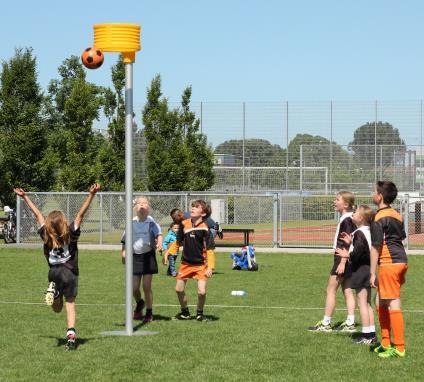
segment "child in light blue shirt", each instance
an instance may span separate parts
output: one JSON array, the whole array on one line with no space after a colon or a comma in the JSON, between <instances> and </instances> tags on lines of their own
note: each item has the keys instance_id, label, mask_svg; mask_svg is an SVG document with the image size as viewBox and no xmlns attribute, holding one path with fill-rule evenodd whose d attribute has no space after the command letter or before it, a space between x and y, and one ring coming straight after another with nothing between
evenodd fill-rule
<instances>
[{"instance_id":1,"label":"child in light blue shirt","mask_svg":"<svg viewBox=\"0 0 424 382\"><path fill-rule=\"evenodd\" d=\"M163 242L164 260L164 264L165 266L167 262L168 264L168 268L167 273L169 276L176 277L177 273L175 263L176 265L176 260L179 253L178 252L174 255L171 255L167 256L167 252L169 247L172 243L176 241L176 235L178 231L179 227L178 223L173 222L170 226L168 233L165 238Z\"/></svg>"}]
</instances>

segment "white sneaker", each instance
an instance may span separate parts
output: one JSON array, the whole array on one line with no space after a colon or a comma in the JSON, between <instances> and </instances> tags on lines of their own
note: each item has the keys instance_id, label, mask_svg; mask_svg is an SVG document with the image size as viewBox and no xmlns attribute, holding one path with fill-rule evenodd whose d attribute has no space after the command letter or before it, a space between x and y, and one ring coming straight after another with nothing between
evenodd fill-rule
<instances>
[{"instance_id":1,"label":"white sneaker","mask_svg":"<svg viewBox=\"0 0 424 382\"><path fill-rule=\"evenodd\" d=\"M45 303L49 306L53 305L53 303L56 296L57 298L56 286L54 282L50 282L47 289L45 296Z\"/></svg>"}]
</instances>

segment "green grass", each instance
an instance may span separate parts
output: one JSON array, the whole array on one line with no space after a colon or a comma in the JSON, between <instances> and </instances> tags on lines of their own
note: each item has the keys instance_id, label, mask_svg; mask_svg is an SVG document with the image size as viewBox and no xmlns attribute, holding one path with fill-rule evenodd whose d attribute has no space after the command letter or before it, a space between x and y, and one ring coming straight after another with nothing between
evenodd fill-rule
<instances>
[{"instance_id":1,"label":"green grass","mask_svg":"<svg viewBox=\"0 0 424 382\"><path fill-rule=\"evenodd\" d=\"M424 304L422 298L424 287L421 281L424 270L424 257L412 256L402 298L406 325L406 359L380 360L364 346L353 345L346 335L307 332L306 327L313 324L322 317L326 283L332 260L332 255L311 254L257 254L260 269L255 273L232 271L229 254L217 253L217 272L209 282L205 313L211 320L207 322L177 322L169 320L178 310L174 287L175 281L164 275L164 267L153 279L155 321L141 328L137 322L137 328L160 332L154 336L107 337L100 335L102 331L124 330L124 270L117 252L80 250L80 281L77 302L77 327L80 344L76 352L66 352L62 346L66 327L66 316L64 312L57 314L41 303L47 283L47 265L40 250L14 249L0 246L1 275L0 282L0 381L56 381L65 379L79 381L195 381L329 381L386 381L393 378L397 380L420 381L424 372L422 357L424 342L422 331ZM188 282L189 304L196 303L195 282ZM334 317L336 321L345 319L345 312L339 295L338 308ZM247 297L231 297L231 290L247 290Z\"/></svg>"}]
</instances>

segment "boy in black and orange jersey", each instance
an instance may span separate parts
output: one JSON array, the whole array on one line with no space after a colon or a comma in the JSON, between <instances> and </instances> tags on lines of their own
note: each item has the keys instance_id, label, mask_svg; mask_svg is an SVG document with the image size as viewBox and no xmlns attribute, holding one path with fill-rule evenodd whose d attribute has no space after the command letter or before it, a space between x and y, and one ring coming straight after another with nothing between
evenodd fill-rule
<instances>
[{"instance_id":1,"label":"boy in black and orange jersey","mask_svg":"<svg viewBox=\"0 0 424 382\"><path fill-rule=\"evenodd\" d=\"M183 320L191 318L188 307L187 297L185 293L185 287L188 279L196 279L198 282L198 299L196 320L203 321L203 310L206 298L206 285L207 281L212 275L215 266L214 243L211 232L205 220L211 215L211 208L204 200L196 200L191 203L190 218L182 221L177 236L177 240L172 243L165 256L172 255L176 253L180 245L184 246L181 259L181 264L177 276L176 291L181 307L181 312L174 317Z\"/></svg>"},{"instance_id":2,"label":"boy in black and orange jersey","mask_svg":"<svg viewBox=\"0 0 424 382\"><path fill-rule=\"evenodd\" d=\"M382 358L399 357L405 357L404 334L404 321L401 307L400 292L401 286L405 281L405 275L407 271L407 259L405 250L402 242L406 237L403 220L400 214L389 205L397 198L397 189L395 184L389 181L378 181L373 194L373 201L379 207L371 227L372 246L371 251L371 276L370 280L371 286L376 287L376 270L378 264L378 280L377 309L381 330L381 344L373 350ZM391 332L394 346L391 346Z\"/></svg>"}]
</instances>

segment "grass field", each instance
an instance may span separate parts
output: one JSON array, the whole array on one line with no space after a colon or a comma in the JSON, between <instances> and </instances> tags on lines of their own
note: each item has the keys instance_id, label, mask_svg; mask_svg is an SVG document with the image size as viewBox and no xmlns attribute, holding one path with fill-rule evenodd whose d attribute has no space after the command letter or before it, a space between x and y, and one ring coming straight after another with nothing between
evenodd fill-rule
<instances>
[{"instance_id":1,"label":"grass field","mask_svg":"<svg viewBox=\"0 0 424 382\"><path fill-rule=\"evenodd\" d=\"M208 294L205 314L210 320L206 322L189 321L185 322L172 321L171 317L178 312L173 279L165 276L163 267L153 281L155 303L154 312L155 321L145 326L136 323L136 329L154 331L159 334L148 336L116 337L102 337L101 332L113 330L124 330L124 270L117 252L80 250L80 279L77 306L79 346L75 352L68 352L63 348L66 325L65 313L56 314L41 303L47 283L47 265L40 250L14 249L0 246L1 277L0 282L0 381L56 381L60 380L85 381L196 381L386 381L390 379L400 381L422 381L424 372L422 357L424 342L422 331L424 311L422 275L424 271L424 256L410 256L410 266L403 292L403 304L406 327L406 359L380 360L363 345L353 345L347 335L308 332L305 328L322 318L326 282L333 256L318 254L257 254L260 269L255 273L232 271L229 254L217 253L217 272L208 284ZM346 317L340 298L334 318L338 322ZM195 284L188 282L189 303L194 304L196 300ZM231 297L231 290L244 290L249 293L246 297Z\"/></svg>"}]
</instances>

